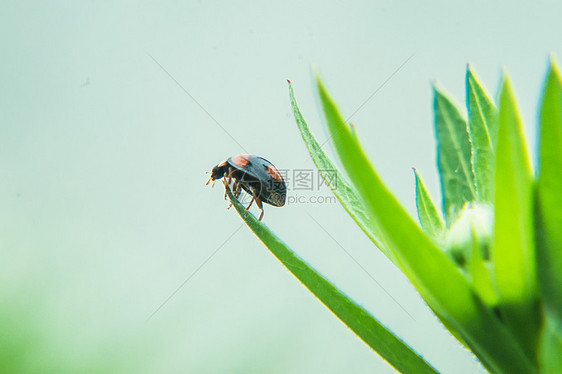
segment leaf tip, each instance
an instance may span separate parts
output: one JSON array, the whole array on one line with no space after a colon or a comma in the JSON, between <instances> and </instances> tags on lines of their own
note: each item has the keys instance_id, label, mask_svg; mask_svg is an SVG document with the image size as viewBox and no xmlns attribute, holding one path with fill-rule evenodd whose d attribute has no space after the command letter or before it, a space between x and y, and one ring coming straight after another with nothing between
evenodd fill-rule
<instances>
[{"instance_id":1,"label":"leaf tip","mask_svg":"<svg viewBox=\"0 0 562 374\"><path fill-rule=\"evenodd\" d=\"M500 102L502 98L507 98L513 96L513 91L509 74L506 68L502 66L501 73L500 95Z\"/></svg>"},{"instance_id":2,"label":"leaf tip","mask_svg":"<svg viewBox=\"0 0 562 374\"><path fill-rule=\"evenodd\" d=\"M549 56L549 65L548 69L547 76L553 76L559 80L561 80L560 76L560 72L554 55L552 52Z\"/></svg>"},{"instance_id":3,"label":"leaf tip","mask_svg":"<svg viewBox=\"0 0 562 374\"><path fill-rule=\"evenodd\" d=\"M416 187L416 191L418 188L418 186L421 182L421 178L416 168L414 167L412 167L412 170L414 174L415 181Z\"/></svg>"},{"instance_id":4,"label":"leaf tip","mask_svg":"<svg viewBox=\"0 0 562 374\"><path fill-rule=\"evenodd\" d=\"M312 74L316 82L321 81L320 73L318 68L316 66L312 66L311 68Z\"/></svg>"},{"instance_id":5,"label":"leaf tip","mask_svg":"<svg viewBox=\"0 0 562 374\"><path fill-rule=\"evenodd\" d=\"M501 73L502 85L504 84L508 84L510 87L510 80L509 73L506 67L504 66L502 67L501 68Z\"/></svg>"},{"instance_id":6,"label":"leaf tip","mask_svg":"<svg viewBox=\"0 0 562 374\"><path fill-rule=\"evenodd\" d=\"M442 96L442 91L440 86L437 81L436 82L435 80L431 82L432 92L435 103L437 103L438 98L441 96Z\"/></svg>"},{"instance_id":7,"label":"leaf tip","mask_svg":"<svg viewBox=\"0 0 562 374\"><path fill-rule=\"evenodd\" d=\"M476 80L474 69L471 63L467 63L466 71L467 71L466 75L467 79L467 82L471 83Z\"/></svg>"},{"instance_id":8,"label":"leaf tip","mask_svg":"<svg viewBox=\"0 0 562 374\"><path fill-rule=\"evenodd\" d=\"M321 93L326 91L326 89L322 80L319 72L317 69L313 68L313 72L314 80L316 84L316 86L319 92L321 92Z\"/></svg>"},{"instance_id":9,"label":"leaf tip","mask_svg":"<svg viewBox=\"0 0 562 374\"><path fill-rule=\"evenodd\" d=\"M436 81L432 81L432 89L435 97L443 97L447 96L446 91L440 83L435 80Z\"/></svg>"},{"instance_id":10,"label":"leaf tip","mask_svg":"<svg viewBox=\"0 0 562 374\"><path fill-rule=\"evenodd\" d=\"M433 91L436 91L438 89L439 85L438 81L436 79L432 79L430 82L430 84L432 88Z\"/></svg>"},{"instance_id":11,"label":"leaf tip","mask_svg":"<svg viewBox=\"0 0 562 374\"><path fill-rule=\"evenodd\" d=\"M436 107L446 106L453 106L457 111L459 107L455 101L449 93L441 85L436 82L433 83L434 102Z\"/></svg>"}]
</instances>

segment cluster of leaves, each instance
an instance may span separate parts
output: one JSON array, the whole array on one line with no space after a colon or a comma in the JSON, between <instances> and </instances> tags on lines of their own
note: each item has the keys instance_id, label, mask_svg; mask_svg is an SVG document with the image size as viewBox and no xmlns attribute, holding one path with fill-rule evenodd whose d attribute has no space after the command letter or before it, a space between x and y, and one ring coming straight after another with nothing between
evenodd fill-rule
<instances>
[{"instance_id":1,"label":"cluster of leaves","mask_svg":"<svg viewBox=\"0 0 562 374\"><path fill-rule=\"evenodd\" d=\"M435 123L438 147L438 163L443 196L442 214L431 199L420 177L416 172L417 207L421 227L409 215L383 183L364 153L354 128L346 124L320 79L315 80L328 130L347 177L338 174L338 186L330 186L343 207L372 241L408 278L432 310L455 337L473 352L491 373L512 373L557 372L562 369L562 80L555 65L552 61L547 74L540 111L539 165L535 174L532 170L514 94L508 77L504 74L497 106L492 100L469 67L466 80L468 120L440 88L435 88ZM229 192L231 201L248 225L279 260L323 303L344 323L397 370L406 373L436 373L435 369L416 352L299 257L266 227L247 212ZM310 131L298 107L290 84L290 97L296 121L305 143L319 171L336 169ZM328 184L334 179L325 176Z\"/></svg>"}]
</instances>

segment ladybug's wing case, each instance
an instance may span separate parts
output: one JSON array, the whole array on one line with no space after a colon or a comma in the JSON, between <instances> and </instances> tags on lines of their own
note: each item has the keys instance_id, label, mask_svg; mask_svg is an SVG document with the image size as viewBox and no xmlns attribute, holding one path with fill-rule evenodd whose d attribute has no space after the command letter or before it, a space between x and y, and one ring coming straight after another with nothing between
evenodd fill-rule
<instances>
[{"instance_id":1,"label":"ladybug's wing case","mask_svg":"<svg viewBox=\"0 0 562 374\"><path fill-rule=\"evenodd\" d=\"M231 166L258 179L258 177L253 171L254 168L252 163L251 158L255 158L258 156L254 156L246 154L241 154L233 157L229 157L226 162Z\"/></svg>"},{"instance_id":2,"label":"ladybug's wing case","mask_svg":"<svg viewBox=\"0 0 562 374\"><path fill-rule=\"evenodd\" d=\"M259 198L265 203L275 206L284 206L286 198L286 185L281 175L275 166L267 160L261 157L253 155L240 155L228 158L228 163L247 174L252 181L247 181L253 184L259 181L260 185ZM248 192L251 192L246 187L242 176L242 187Z\"/></svg>"},{"instance_id":3,"label":"ladybug's wing case","mask_svg":"<svg viewBox=\"0 0 562 374\"><path fill-rule=\"evenodd\" d=\"M270 161L258 156L249 156L249 161L253 167L252 172L257 176L261 183L262 187L259 197L262 201L274 206L282 206L285 204L286 196L286 185L281 175L276 167Z\"/></svg>"}]
</instances>

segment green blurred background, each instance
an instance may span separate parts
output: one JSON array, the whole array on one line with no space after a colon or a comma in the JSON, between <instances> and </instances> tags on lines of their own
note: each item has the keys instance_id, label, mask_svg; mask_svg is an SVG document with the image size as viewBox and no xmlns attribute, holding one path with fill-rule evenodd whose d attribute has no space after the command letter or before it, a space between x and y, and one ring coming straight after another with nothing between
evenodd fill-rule
<instances>
[{"instance_id":1,"label":"green blurred background","mask_svg":"<svg viewBox=\"0 0 562 374\"><path fill-rule=\"evenodd\" d=\"M470 62L491 92L496 92L502 65L508 68L520 102L528 136L534 142L536 107L549 52L562 55L561 3L543 0L521 7L510 1L432 2L354 1L310 2L204 1L44 2L21 1L0 3L0 208L0 373L391 373L395 371L361 342L283 268L242 223L235 210L227 210L221 186L206 187L207 171L227 157L247 151L267 158L280 169L314 169L290 110L286 79L291 79L303 113L321 142L326 139L311 83L311 66L317 66L345 117L351 116L367 151L384 180L414 216L414 166L420 171L435 199L439 196L433 129L431 79L436 79L462 102L466 64ZM442 328L402 275L370 243L337 203L300 203L279 208L265 207L265 222L298 253L389 326L443 372L472 373L482 370L473 357ZM151 319L147 318L220 247L218 251ZM312 191L289 191L290 196L330 196L326 187ZM346 254L342 247L367 270L368 275Z\"/></svg>"}]
</instances>

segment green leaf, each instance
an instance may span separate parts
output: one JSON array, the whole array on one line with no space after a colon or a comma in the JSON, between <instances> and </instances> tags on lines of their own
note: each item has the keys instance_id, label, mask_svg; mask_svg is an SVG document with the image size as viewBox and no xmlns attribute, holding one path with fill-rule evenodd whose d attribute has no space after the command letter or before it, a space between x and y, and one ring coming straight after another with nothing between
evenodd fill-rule
<instances>
[{"instance_id":1,"label":"green leaf","mask_svg":"<svg viewBox=\"0 0 562 374\"><path fill-rule=\"evenodd\" d=\"M552 314L562 323L562 183L562 81L560 73L552 60L546 81L540 116L539 161L539 168L537 188L537 262L540 287L547 311Z\"/></svg>"},{"instance_id":2,"label":"green leaf","mask_svg":"<svg viewBox=\"0 0 562 374\"><path fill-rule=\"evenodd\" d=\"M419 221L425 233L432 237L436 242L440 242L442 240L443 232L443 221L428 192L427 191L423 182L417 171L414 169L416 185L416 203Z\"/></svg>"},{"instance_id":3,"label":"green leaf","mask_svg":"<svg viewBox=\"0 0 562 374\"><path fill-rule=\"evenodd\" d=\"M495 153L495 146L497 137L498 125L498 111L494 104L478 80L469 65L467 72L466 80L467 94L467 104L469 116L468 125L470 140L472 148L472 168L474 175L478 201L483 202L492 202L494 189Z\"/></svg>"},{"instance_id":4,"label":"green leaf","mask_svg":"<svg viewBox=\"0 0 562 374\"><path fill-rule=\"evenodd\" d=\"M293 111L300 133L309 151L310 156L326 182L343 207L350 216L375 245L378 248L391 260L395 262L393 254L381 243L375 230L366 213L362 200L358 194L325 153L320 145L310 130L300 111L295 98L291 82L288 80L290 98Z\"/></svg>"},{"instance_id":5,"label":"green leaf","mask_svg":"<svg viewBox=\"0 0 562 374\"><path fill-rule=\"evenodd\" d=\"M316 78L319 94L327 125L339 157L351 181L363 200L371 221L375 224L383 242L388 245L400 262L402 270L432 309L449 326L462 337L467 344L479 357L482 363L492 371L509 373L522 372L535 373L536 369L523 352L512 336L498 320L496 316L486 307L474 293L466 279L440 249L436 247L393 196L375 172L350 128L344 121L320 80Z\"/></svg>"},{"instance_id":6,"label":"green leaf","mask_svg":"<svg viewBox=\"0 0 562 374\"><path fill-rule=\"evenodd\" d=\"M395 368L402 373L439 373L424 360L412 349L378 321L366 310L351 299L327 280L306 262L299 257L265 225L259 221L243 207L241 203L232 195L231 190L227 189L228 196L242 218L250 228L282 264L310 291L347 326L360 338Z\"/></svg>"},{"instance_id":7,"label":"green leaf","mask_svg":"<svg viewBox=\"0 0 562 374\"><path fill-rule=\"evenodd\" d=\"M481 241L479 237L475 226L472 224L471 231L471 242L472 246L468 262L468 269L473 287L484 303L490 307L495 307L498 302L498 298L493 286L492 280L490 276L490 271L483 257L481 245Z\"/></svg>"},{"instance_id":8,"label":"green leaf","mask_svg":"<svg viewBox=\"0 0 562 374\"><path fill-rule=\"evenodd\" d=\"M452 223L466 202L476 201L476 193L471 162L471 148L466 121L455 104L438 88L434 87L435 124L437 140L437 154L443 194L443 210L448 226Z\"/></svg>"},{"instance_id":9,"label":"green leaf","mask_svg":"<svg viewBox=\"0 0 562 374\"><path fill-rule=\"evenodd\" d=\"M531 168L523 135L521 121L509 79L505 76L500 95L499 127L496 156L495 189L494 236L492 252L496 285L500 299L502 315L530 357L534 357L538 333L538 321L534 242L532 192L533 184Z\"/></svg>"},{"instance_id":10,"label":"green leaf","mask_svg":"<svg viewBox=\"0 0 562 374\"><path fill-rule=\"evenodd\" d=\"M559 322L551 318L547 318L542 329L540 337L538 359L541 373L550 374L559 374L562 367L562 355L559 353L562 352L562 327Z\"/></svg>"}]
</instances>

